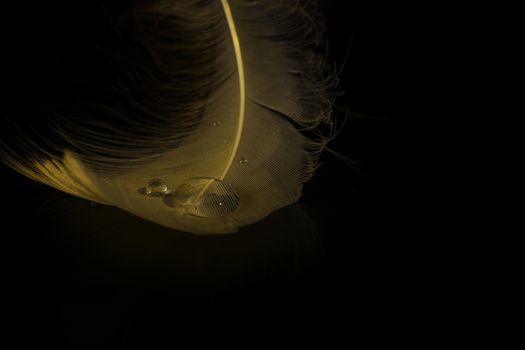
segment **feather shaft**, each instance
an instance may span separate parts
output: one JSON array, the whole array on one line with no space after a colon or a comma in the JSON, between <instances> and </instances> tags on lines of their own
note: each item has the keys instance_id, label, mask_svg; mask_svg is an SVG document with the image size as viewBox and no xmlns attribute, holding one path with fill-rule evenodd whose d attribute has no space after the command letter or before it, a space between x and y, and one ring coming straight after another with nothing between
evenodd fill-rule
<instances>
[{"instance_id":1,"label":"feather shaft","mask_svg":"<svg viewBox=\"0 0 525 350\"><path fill-rule=\"evenodd\" d=\"M227 160L226 165L220 177L221 181L226 176L235 158L240 142L242 135L245 117L246 101L246 89L243 59L238 35L236 27L228 0L221 0L222 6L224 10L229 29L234 50L237 67L237 71L239 82L239 120L232 149L228 160Z\"/></svg>"}]
</instances>

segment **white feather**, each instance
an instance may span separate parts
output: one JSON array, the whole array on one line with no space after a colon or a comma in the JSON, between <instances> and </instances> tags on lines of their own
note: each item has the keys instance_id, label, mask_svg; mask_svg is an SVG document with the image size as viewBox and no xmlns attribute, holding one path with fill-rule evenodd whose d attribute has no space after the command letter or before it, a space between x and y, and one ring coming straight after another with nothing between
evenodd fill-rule
<instances>
[{"instance_id":1,"label":"white feather","mask_svg":"<svg viewBox=\"0 0 525 350\"><path fill-rule=\"evenodd\" d=\"M316 128L321 123L332 125L330 117L332 99L329 92L334 80L327 72L323 57L313 50L320 45L321 32L314 1L271 0L265 1L231 0L188 1L162 0L148 7L129 13L132 19L152 17L176 26L177 33L168 34L159 41L142 41L143 45L150 52L151 64L164 73L162 95L136 102L150 119L138 119L112 112L124 123L133 123L135 128L147 131L143 136L104 122L94 122L89 119L63 118L54 126L58 135L70 145L60 158L42 152L38 145L25 141L33 155L27 160L5 146L2 153L5 162L23 174L61 190L83 198L116 206L141 217L166 226L195 233L228 233L259 220L277 209L292 203L300 197L303 184L313 175L319 154L331 135L321 135ZM170 190L168 197L144 195L144 189L150 179L160 179ZM202 89L187 90L185 79L202 83ZM169 95L178 96L176 106L169 105ZM183 59L173 53L188 53ZM125 96L126 86L117 88ZM307 138L305 132L315 136L314 140ZM163 40L173 35L173 43ZM160 103L154 99L163 97Z\"/></svg>"}]
</instances>

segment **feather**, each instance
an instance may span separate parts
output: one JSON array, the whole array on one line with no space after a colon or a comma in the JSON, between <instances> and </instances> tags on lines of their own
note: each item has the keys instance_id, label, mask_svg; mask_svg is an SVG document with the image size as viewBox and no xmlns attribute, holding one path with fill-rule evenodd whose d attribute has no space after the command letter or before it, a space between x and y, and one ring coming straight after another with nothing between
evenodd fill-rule
<instances>
[{"instance_id":1,"label":"feather","mask_svg":"<svg viewBox=\"0 0 525 350\"><path fill-rule=\"evenodd\" d=\"M256 222L277 209L298 201L303 185L314 173L320 153L333 134L331 87L336 83L321 54L322 32L315 1L297 0L161 0L132 8L117 18L114 31L118 44L109 54L117 83L100 85L101 96L112 96L111 101L100 99L95 102L77 104L73 112L54 111L60 115L51 125L53 132L62 142L45 151L37 138L15 132L16 151L4 138L1 155L4 162L24 175L65 192L93 201L115 206L151 221L176 229L201 234L236 232L239 227ZM321 125L329 125L327 135L319 131ZM28 156L20 156L22 148Z\"/></svg>"}]
</instances>

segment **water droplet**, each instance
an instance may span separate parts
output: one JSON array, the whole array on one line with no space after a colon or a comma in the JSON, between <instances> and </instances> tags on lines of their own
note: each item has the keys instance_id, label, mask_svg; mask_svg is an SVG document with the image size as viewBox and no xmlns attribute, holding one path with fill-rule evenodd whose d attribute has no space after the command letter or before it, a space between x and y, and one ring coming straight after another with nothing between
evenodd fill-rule
<instances>
[{"instance_id":1,"label":"water droplet","mask_svg":"<svg viewBox=\"0 0 525 350\"><path fill-rule=\"evenodd\" d=\"M247 164L248 162L248 161L245 157L241 157L238 162L240 164Z\"/></svg>"},{"instance_id":2,"label":"water droplet","mask_svg":"<svg viewBox=\"0 0 525 350\"><path fill-rule=\"evenodd\" d=\"M162 196L168 192L168 190L167 185L162 182L161 180L157 179L153 179L149 181L148 186L144 188L144 194L148 196L154 197L158 197Z\"/></svg>"},{"instance_id":3,"label":"water droplet","mask_svg":"<svg viewBox=\"0 0 525 350\"><path fill-rule=\"evenodd\" d=\"M163 196L163 200L166 205L174 208L179 212L183 214L207 218L220 217L224 216L234 211L239 205L239 199L232 186L218 179L206 177L199 177L197 178L191 178L186 180L172 191Z\"/></svg>"},{"instance_id":4,"label":"water droplet","mask_svg":"<svg viewBox=\"0 0 525 350\"><path fill-rule=\"evenodd\" d=\"M229 146L231 143L229 140L224 139L223 141L225 144L225 145Z\"/></svg>"},{"instance_id":5,"label":"water droplet","mask_svg":"<svg viewBox=\"0 0 525 350\"><path fill-rule=\"evenodd\" d=\"M213 121L212 125L214 126L218 126L222 124L222 122L220 121Z\"/></svg>"}]
</instances>

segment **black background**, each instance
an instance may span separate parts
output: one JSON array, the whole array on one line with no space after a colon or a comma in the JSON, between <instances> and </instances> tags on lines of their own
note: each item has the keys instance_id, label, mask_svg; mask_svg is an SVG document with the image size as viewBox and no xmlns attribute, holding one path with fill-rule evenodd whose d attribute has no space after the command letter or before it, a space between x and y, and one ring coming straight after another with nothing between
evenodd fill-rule
<instances>
[{"instance_id":1,"label":"black background","mask_svg":"<svg viewBox=\"0 0 525 350\"><path fill-rule=\"evenodd\" d=\"M3 200L1 228L5 258L4 286L9 338L22 347L34 345L68 349L137 348L162 349L226 343L285 345L317 345L415 341L415 333L432 343L456 330L447 322L454 299L454 286L460 275L455 269L457 249L453 223L454 212L452 148L449 144L451 124L439 102L450 98L448 58L455 53L446 40L446 11L433 8L367 8L354 2L332 1L322 5L326 18L330 57L341 70L339 90L345 93L338 99L336 117L343 118L345 108L354 113L329 147L363 165L357 170L329 153L322 156L323 165L307 186L299 203L273 213L270 217L233 235L204 237L175 232L114 209L64 195L28 180L2 165ZM29 108L31 93L53 80L53 72L43 68L51 50L37 30L56 18L90 18L97 15L96 2L75 2L75 6L58 3L42 15L31 6L11 5L2 11L7 63L3 65L6 86L5 103L7 112Z\"/></svg>"}]
</instances>

